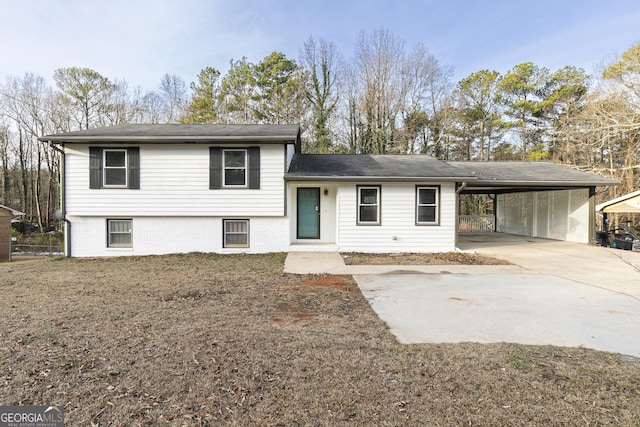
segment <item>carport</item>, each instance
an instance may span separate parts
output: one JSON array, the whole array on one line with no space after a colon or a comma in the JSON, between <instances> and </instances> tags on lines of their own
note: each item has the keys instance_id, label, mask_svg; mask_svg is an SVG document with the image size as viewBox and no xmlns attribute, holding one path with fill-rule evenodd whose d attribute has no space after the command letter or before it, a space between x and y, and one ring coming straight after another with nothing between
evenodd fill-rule
<instances>
[{"instance_id":1,"label":"carport","mask_svg":"<svg viewBox=\"0 0 640 427\"><path fill-rule=\"evenodd\" d=\"M495 231L499 232L583 243L595 242L595 196L597 187L619 185L617 181L597 175L579 171L551 163L522 161L486 162L453 161L448 163L453 166L464 170L478 179L463 183L458 190L458 194L487 194L493 201Z\"/></svg>"}]
</instances>

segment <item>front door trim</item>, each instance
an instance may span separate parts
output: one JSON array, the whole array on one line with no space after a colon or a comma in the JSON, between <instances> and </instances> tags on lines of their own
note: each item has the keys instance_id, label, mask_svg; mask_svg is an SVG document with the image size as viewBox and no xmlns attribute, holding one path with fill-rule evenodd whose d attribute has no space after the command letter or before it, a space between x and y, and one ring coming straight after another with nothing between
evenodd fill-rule
<instances>
[{"instance_id":1,"label":"front door trim","mask_svg":"<svg viewBox=\"0 0 640 427\"><path fill-rule=\"evenodd\" d=\"M296 233L297 239L320 239L320 187L298 187L296 195L297 195L296 199ZM314 197L316 202L315 210L317 214L317 221L316 232L314 236L308 235L302 236L300 235L301 205L301 198L300 196L301 190L306 191L310 190L314 191Z\"/></svg>"}]
</instances>

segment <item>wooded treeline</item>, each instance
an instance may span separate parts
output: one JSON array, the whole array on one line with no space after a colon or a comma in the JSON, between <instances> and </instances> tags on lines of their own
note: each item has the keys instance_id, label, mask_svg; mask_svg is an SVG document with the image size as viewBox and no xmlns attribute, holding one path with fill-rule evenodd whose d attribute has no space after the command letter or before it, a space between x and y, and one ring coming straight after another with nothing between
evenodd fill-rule
<instances>
[{"instance_id":1,"label":"wooded treeline","mask_svg":"<svg viewBox=\"0 0 640 427\"><path fill-rule=\"evenodd\" d=\"M529 63L518 64L504 73L482 69L457 82L452 82L453 68L440 63L421 43L408 48L405 42L384 28L361 33L348 60L327 40L310 38L301 46L297 60L276 51L255 64L246 58L231 60L226 74L213 67L205 67L189 85L178 75L164 74L156 90L148 91L132 87L124 80L112 80L91 69L75 67L56 69L52 86L40 75L8 76L0 86L0 203L27 212L27 218L44 230L55 224L54 211L58 204L60 156L54 149L37 141L37 136L123 123L300 123L303 133L303 151L311 153L360 153L427 154L445 160L546 160L617 179L623 184L602 195L602 201L637 189L640 173L640 44L634 46L593 75L571 65L555 71Z\"/></svg>"}]
</instances>

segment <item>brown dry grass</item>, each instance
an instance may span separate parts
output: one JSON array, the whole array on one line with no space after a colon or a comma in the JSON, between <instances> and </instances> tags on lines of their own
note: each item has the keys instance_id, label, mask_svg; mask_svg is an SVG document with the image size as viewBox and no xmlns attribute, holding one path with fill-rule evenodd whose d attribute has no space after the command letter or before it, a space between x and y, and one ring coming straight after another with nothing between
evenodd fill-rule
<instances>
[{"instance_id":1,"label":"brown dry grass","mask_svg":"<svg viewBox=\"0 0 640 427\"><path fill-rule=\"evenodd\" d=\"M399 345L370 308L350 277L283 275L284 255L232 256L193 254L158 257L58 260L0 264L0 404L63 404L67 426L206 425L487 425L640 425L640 367L628 358L590 350L508 344Z\"/></svg>"},{"instance_id":2,"label":"brown dry grass","mask_svg":"<svg viewBox=\"0 0 640 427\"><path fill-rule=\"evenodd\" d=\"M475 254L455 252L447 252L443 253L390 253L386 254L354 253L346 253L342 254L345 264L350 265L506 265L510 264L508 261L496 258Z\"/></svg>"}]
</instances>

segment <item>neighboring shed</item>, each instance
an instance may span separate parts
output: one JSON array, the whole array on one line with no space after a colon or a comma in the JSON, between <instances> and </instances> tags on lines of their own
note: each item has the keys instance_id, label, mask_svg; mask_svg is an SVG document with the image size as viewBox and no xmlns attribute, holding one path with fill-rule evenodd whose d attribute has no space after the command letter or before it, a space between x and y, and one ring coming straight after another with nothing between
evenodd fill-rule
<instances>
[{"instance_id":1,"label":"neighboring shed","mask_svg":"<svg viewBox=\"0 0 640 427\"><path fill-rule=\"evenodd\" d=\"M620 228L631 227L635 226L637 232L638 222L638 217L640 214L640 190L622 196L600 204L596 206L596 211L602 214L602 222L601 226L603 231L614 230ZM610 213L614 216L609 217Z\"/></svg>"},{"instance_id":2,"label":"neighboring shed","mask_svg":"<svg viewBox=\"0 0 640 427\"><path fill-rule=\"evenodd\" d=\"M14 216L21 216L25 214L23 213L3 205L0 205L0 262L5 262L10 261L11 253L11 221Z\"/></svg>"},{"instance_id":3,"label":"neighboring shed","mask_svg":"<svg viewBox=\"0 0 640 427\"><path fill-rule=\"evenodd\" d=\"M598 212L609 213L640 213L640 190L622 196L600 204L595 207Z\"/></svg>"}]
</instances>

